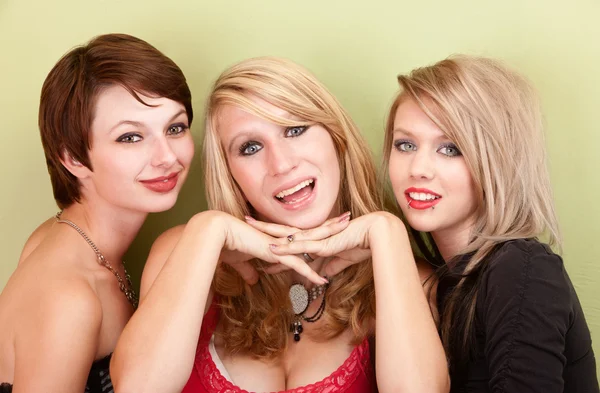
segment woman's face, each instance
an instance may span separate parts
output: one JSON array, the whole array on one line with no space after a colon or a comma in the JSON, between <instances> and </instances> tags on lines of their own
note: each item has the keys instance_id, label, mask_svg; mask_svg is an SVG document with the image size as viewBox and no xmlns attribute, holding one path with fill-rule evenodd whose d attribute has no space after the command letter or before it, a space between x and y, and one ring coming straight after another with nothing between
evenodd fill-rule
<instances>
[{"instance_id":1,"label":"woman's face","mask_svg":"<svg viewBox=\"0 0 600 393\"><path fill-rule=\"evenodd\" d=\"M87 193L93 192L108 203L124 208L142 212L158 212L170 209L175 203L179 192L186 178L194 152L194 144L189 129L188 117L184 105L166 98L152 98L139 94L142 99L148 106L139 102L126 90L120 86L112 86L105 89L98 95L91 130L92 149L88 152L93 172L89 171L88 176L79 179Z\"/></svg>"},{"instance_id":2,"label":"woman's face","mask_svg":"<svg viewBox=\"0 0 600 393\"><path fill-rule=\"evenodd\" d=\"M321 125L289 127L277 125L247 112L236 106L227 105L220 108L216 126L219 137L226 153L229 169L247 201L258 213L258 219L305 229L318 226L335 213L333 209L339 193L340 175L339 163L333 141L328 131ZM257 98L252 99L265 110L277 116L289 118L300 122L304 119L295 118L285 111Z\"/></svg>"},{"instance_id":3,"label":"woman's face","mask_svg":"<svg viewBox=\"0 0 600 393\"><path fill-rule=\"evenodd\" d=\"M471 230L473 224L477 203L475 187L463 156L456 146L419 107L413 99L405 98L398 107L394 119L393 140L389 163L389 174L395 196L410 226L419 231L431 232L435 235L449 235Z\"/></svg>"}]
</instances>

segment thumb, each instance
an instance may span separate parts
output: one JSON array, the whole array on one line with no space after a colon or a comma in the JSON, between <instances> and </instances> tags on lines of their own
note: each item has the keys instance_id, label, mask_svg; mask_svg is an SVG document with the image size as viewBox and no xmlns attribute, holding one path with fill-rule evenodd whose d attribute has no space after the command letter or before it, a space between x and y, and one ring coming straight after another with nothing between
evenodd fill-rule
<instances>
[{"instance_id":1,"label":"thumb","mask_svg":"<svg viewBox=\"0 0 600 393\"><path fill-rule=\"evenodd\" d=\"M332 277L336 275L350 266L354 265L356 262L338 257L335 257L326 264L325 269L325 273L327 277Z\"/></svg>"}]
</instances>

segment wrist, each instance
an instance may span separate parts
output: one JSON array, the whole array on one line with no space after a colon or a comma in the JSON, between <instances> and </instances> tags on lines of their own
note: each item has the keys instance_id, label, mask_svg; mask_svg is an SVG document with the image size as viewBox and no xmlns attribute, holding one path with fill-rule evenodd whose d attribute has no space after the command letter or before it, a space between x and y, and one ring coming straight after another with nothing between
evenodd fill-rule
<instances>
[{"instance_id":1,"label":"wrist","mask_svg":"<svg viewBox=\"0 0 600 393\"><path fill-rule=\"evenodd\" d=\"M408 232L404 223L396 216L390 213L381 211L381 212L372 213L373 217L373 221L369 227L368 237L370 246L380 241L386 241L389 239L393 239L398 240L404 238L408 238Z\"/></svg>"},{"instance_id":2,"label":"wrist","mask_svg":"<svg viewBox=\"0 0 600 393\"><path fill-rule=\"evenodd\" d=\"M219 245L219 249L221 249L227 237L227 226L226 222L227 218L232 218L227 214L217 210L208 210L194 215L188 222L186 229L188 228L203 239L205 244L212 244Z\"/></svg>"}]
</instances>

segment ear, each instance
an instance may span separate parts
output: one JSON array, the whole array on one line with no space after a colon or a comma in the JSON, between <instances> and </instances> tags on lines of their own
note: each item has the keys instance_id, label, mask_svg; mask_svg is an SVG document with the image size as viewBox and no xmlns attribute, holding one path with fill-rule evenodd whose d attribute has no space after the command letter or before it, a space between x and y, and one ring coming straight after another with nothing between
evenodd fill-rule
<instances>
[{"instance_id":1,"label":"ear","mask_svg":"<svg viewBox=\"0 0 600 393\"><path fill-rule=\"evenodd\" d=\"M84 165L76 159L65 149L64 149L61 155L61 159L60 160L62 165L74 176L80 179L83 179L88 177L91 171Z\"/></svg>"}]
</instances>

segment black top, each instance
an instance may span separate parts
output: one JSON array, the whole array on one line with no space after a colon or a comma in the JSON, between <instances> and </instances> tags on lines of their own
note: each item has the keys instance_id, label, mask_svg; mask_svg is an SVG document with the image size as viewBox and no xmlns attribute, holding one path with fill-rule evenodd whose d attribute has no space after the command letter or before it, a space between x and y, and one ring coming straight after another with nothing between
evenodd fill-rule
<instances>
[{"instance_id":1,"label":"black top","mask_svg":"<svg viewBox=\"0 0 600 393\"><path fill-rule=\"evenodd\" d=\"M109 374L109 367L112 353L104 358L94 362L91 368L86 385L85 393L114 393L114 391ZM7 383L2 383L0 386L0 393L12 393L12 385Z\"/></svg>"},{"instance_id":2,"label":"black top","mask_svg":"<svg viewBox=\"0 0 600 393\"><path fill-rule=\"evenodd\" d=\"M468 363L466 375L451 375L452 392L484 392L553 393L557 392L580 393L599 393L594 353L592 349L590 333L578 298L565 269L561 257L553 253L548 246L537 241L521 239L503 243L486 259L487 266L483 273L476 303L475 327L476 347L474 351L475 357ZM438 307L443 307L443 303L450 290L455 286L469 259L463 257L452 270L452 274L441 278L438 289Z\"/></svg>"}]
</instances>

